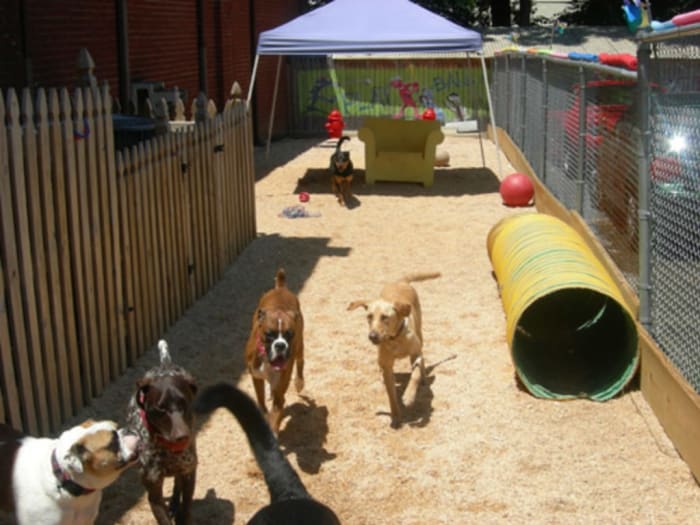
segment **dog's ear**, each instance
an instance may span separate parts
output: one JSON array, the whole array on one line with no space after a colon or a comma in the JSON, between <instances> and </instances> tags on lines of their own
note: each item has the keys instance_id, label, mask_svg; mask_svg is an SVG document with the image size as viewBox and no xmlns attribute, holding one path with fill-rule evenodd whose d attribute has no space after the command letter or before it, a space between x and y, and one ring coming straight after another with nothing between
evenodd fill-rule
<instances>
[{"instance_id":1,"label":"dog's ear","mask_svg":"<svg viewBox=\"0 0 700 525\"><path fill-rule=\"evenodd\" d=\"M411 306L409 303L395 302L394 304L394 308L399 316L403 317L407 317L410 314L411 310Z\"/></svg>"},{"instance_id":2,"label":"dog's ear","mask_svg":"<svg viewBox=\"0 0 700 525\"><path fill-rule=\"evenodd\" d=\"M80 443L76 443L67 451L63 458L64 464L72 473L83 473L84 467L82 457L86 451L85 447Z\"/></svg>"},{"instance_id":3,"label":"dog's ear","mask_svg":"<svg viewBox=\"0 0 700 525\"><path fill-rule=\"evenodd\" d=\"M353 310L359 307L363 307L365 310L369 307L367 301L362 300L358 300L350 303L347 307L347 311Z\"/></svg>"},{"instance_id":4,"label":"dog's ear","mask_svg":"<svg viewBox=\"0 0 700 525\"><path fill-rule=\"evenodd\" d=\"M196 383L194 381L190 381L189 380L188 385L191 391L193 398L195 397L198 391L198 387Z\"/></svg>"},{"instance_id":5,"label":"dog's ear","mask_svg":"<svg viewBox=\"0 0 700 525\"><path fill-rule=\"evenodd\" d=\"M137 381L137 388L136 399L137 405L141 408L145 410L146 408L145 404L145 400L151 385L150 381L145 379Z\"/></svg>"}]
</instances>

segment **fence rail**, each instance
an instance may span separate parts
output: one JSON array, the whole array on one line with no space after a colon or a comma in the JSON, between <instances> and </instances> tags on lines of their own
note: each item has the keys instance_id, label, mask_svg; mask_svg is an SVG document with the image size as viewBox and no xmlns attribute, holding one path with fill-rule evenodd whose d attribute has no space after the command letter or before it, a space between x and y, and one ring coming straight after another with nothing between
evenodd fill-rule
<instances>
[{"instance_id":1,"label":"fence rail","mask_svg":"<svg viewBox=\"0 0 700 525\"><path fill-rule=\"evenodd\" d=\"M100 89L80 88L71 93L63 89L0 93L0 218L0 420L33 433L50 433L126 370L194 301L201 297L256 234L251 122L244 104L231 102L212 118L115 153L110 91L106 86Z\"/></svg>"}]
</instances>

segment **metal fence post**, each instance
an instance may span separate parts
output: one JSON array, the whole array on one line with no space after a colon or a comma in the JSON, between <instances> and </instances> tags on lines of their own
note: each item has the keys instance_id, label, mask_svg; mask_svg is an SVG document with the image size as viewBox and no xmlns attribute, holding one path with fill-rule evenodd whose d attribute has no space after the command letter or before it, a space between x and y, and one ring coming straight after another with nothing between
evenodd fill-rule
<instances>
[{"instance_id":1,"label":"metal fence post","mask_svg":"<svg viewBox=\"0 0 700 525\"><path fill-rule=\"evenodd\" d=\"M548 133L548 95L547 72L547 61L542 58L542 115L543 137L543 142L541 150L541 173L542 181L546 183L547 177L547 155Z\"/></svg>"},{"instance_id":2,"label":"metal fence post","mask_svg":"<svg viewBox=\"0 0 700 525\"><path fill-rule=\"evenodd\" d=\"M642 43L638 48L637 54L638 62L638 80L639 126L641 134L641 147L637 149L637 164L639 177L638 184L639 245L639 276L638 285L639 307L639 322L651 332L651 284L650 280L651 268L650 255L651 251L650 208L650 192L649 161L651 154L650 106L649 69L651 51L649 43Z\"/></svg>"},{"instance_id":3,"label":"metal fence post","mask_svg":"<svg viewBox=\"0 0 700 525\"><path fill-rule=\"evenodd\" d=\"M527 105L527 75L526 56L521 56L521 80L522 84L521 89L521 111L520 134L520 142L519 146L521 151L526 151L525 143L526 133Z\"/></svg>"},{"instance_id":4,"label":"metal fence post","mask_svg":"<svg viewBox=\"0 0 700 525\"><path fill-rule=\"evenodd\" d=\"M575 182L576 186L575 195L576 211L583 216L584 198L584 163L586 152L586 143L585 139L587 123L587 107L586 76L585 69L579 65L579 82L580 86L579 107L579 128L577 154L576 175Z\"/></svg>"},{"instance_id":5,"label":"metal fence post","mask_svg":"<svg viewBox=\"0 0 700 525\"><path fill-rule=\"evenodd\" d=\"M505 70L508 81L506 84L506 95L505 99L506 117L506 129L511 137L513 131L511 127L511 90L510 61L510 55L507 54L506 57Z\"/></svg>"}]
</instances>

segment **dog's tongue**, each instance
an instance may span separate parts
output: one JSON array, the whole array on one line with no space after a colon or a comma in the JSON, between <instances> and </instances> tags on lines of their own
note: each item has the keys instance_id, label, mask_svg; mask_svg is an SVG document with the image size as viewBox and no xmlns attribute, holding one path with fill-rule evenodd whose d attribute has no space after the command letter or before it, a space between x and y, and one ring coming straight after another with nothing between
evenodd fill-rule
<instances>
[{"instance_id":1,"label":"dog's tongue","mask_svg":"<svg viewBox=\"0 0 700 525\"><path fill-rule=\"evenodd\" d=\"M272 367L279 370L280 369L284 368L286 361L284 358L277 358L270 363Z\"/></svg>"}]
</instances>

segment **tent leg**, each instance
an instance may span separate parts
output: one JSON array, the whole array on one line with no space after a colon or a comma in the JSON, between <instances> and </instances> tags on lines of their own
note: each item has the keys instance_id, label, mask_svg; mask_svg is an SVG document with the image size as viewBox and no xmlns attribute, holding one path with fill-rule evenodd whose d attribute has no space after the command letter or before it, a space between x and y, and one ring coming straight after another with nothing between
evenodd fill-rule
<instances>
[{"instance_id":1,"label":"tent leg","mask_svg":"<svg viewBox=\"0 0 700 525\"><path fill-rule=\"evenodd\" d=\"M493 135L496 148L498 167L499 172L498 175L501 180L503 176L498 136L493 109L492 102L488 80L488 76L483 53L481 51L480 57L482 68L483 78L485 86L490 116L491 125L493 129Z\"/></svg>"},{"instance_id":2,"label":"tent leg","mask_svg":"<svg viewBox=\"0 0 700 525\"><path fill-rule=\"evenodd\" d=\"M346 114L346 110L343 99L338 82L337 75L335 67L335 63L332 55L326 55L327 67L328 67L329 75L331 78L333 90L336 97L337 107L342 115L345 116Z\"/></svg>"},{"instance_id":3,"label":"tent leg","mask_svg":"<svg viewBox=\"0 0 700 525\"><path fill-rule=\"evenodd\" d=\"M249 84L249 89L246 102L246 107L247 111L250 111L250 106L256 78L260 55L256 54L256 55L251 76L251 80Z\"/></svg>"},{"instance_id":4,"label":"tent leg","mask_svg":"<svg viewBox=\"0 0 700 525\"><path fill-rule=\"evenodd\" d=\"M480 150L482 161L482 167L486 168L486 162L484 149L483 142L483 133L479 127L478 120L478 111L477 113L477 130L479 142ZM466 51L467 63L469 66L471 63L471 54ZM473 103L472 108L476 107Z\"/></svg>"},{"instance_id":5,"label":"tent leg","mask_svg":"<svg viewBox=\"0 0 700 525\"><path fill-rule=\"evenodd\" d=\"M269 156L270 145L275 112L278 90L281 67L282 56L278 56L278 60L276 72L275 83L273 94L273 98L270 115L269 122L267 139L266 150L266 157Z\"/></svg>"}]
</instances>

